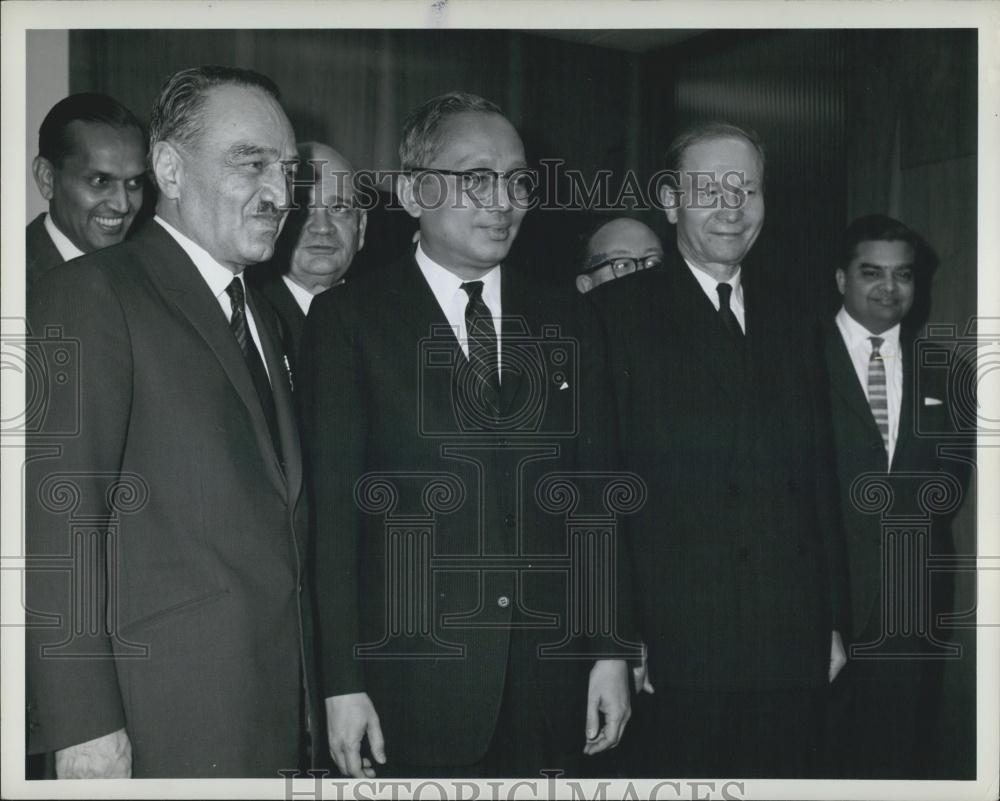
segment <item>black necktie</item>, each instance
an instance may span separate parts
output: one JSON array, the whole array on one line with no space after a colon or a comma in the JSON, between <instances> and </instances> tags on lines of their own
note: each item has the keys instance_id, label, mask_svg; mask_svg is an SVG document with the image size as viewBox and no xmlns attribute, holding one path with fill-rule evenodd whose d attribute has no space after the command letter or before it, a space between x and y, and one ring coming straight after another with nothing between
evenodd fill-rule
<instances>
[{"instance_id":1,"label":"black necktie","mask_svg":"<svg viewBox=\"0 0 1000 801\"><path fill-rule=\"evenodd\" d=\"M232 311L230 322L230 327L240 347L249 370L279 461L283 461L276 412L270 383L261 356L254 342L247 323L245 307L245 298L243 284L239 278L235 278L227 287L226 291L231 301Z\"/></svg>"},{"instance_id":2,"label":"black necktie","mask_svg":"<svg viewBox=\"0 0 1000 801\"><path fill-rule=\"evenodd\" d=\"M492 315L482 298L483 281L462 283L461 288L470 296L465 311L465 318L468 341L470 367L475 378L482 402L482 408L492 411L494 415L498 414L499 404L497 337Z\"/></svg>"},{"instance_id":3,"label":"black necktie","mask_svg":"<svg viewBox=\"0 0 1000 801\"><path fill-rule=\"evenodd\" d=\"M734 338L739 341L743 339L743 332L737 319L730 306L730 298L732 291L732 286L727 283L719 283L717 287L720 303L719 313L725 327Z\"/></svg>"}]
</instances>

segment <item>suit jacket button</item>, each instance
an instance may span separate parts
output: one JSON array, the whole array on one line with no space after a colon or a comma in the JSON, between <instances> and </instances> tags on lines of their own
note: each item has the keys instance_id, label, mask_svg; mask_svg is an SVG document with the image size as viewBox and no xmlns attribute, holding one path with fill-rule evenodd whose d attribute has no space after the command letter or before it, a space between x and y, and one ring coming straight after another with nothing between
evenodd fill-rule
<instances>
[{"instance_id":1,"label":"suit jacket button","mask_svg":"<svg viewBox=\"0 0 1000 801\"><path fill-rule=\"evenodd\" d=\"M749 550L747 546L740 546L737 551L737 555L740 562L744 563L748 561L749 554Z\"/></svg>"},{"instance_id":2,"label":"suit jacket button","mask_svg":"<svg viewBox=\"0 0 1000 801\"><path fill-rule=\"evenodd\" d=\"M507 595L503 595L497 598L497 603L498 607L503 608L508 608L510 604L510 599Z\"/></svg>"},{"instance_id":3,"label":"suit jacket button","mask_svg":"<svg viewBox=\"0 0 1000 801\"><path fill-rule=\"evenodd\" d=\"M734 482L730 482L728 485L728 491L730 495L735 497L740 495L740 487Z\"/></svg>"},{"instance_id":4,"label":"suit jacket button","mask_svg":"<svg viewBox=\"0 0 1000 801\"><path fill-rule=\"evenodd\" d=\"M515 517L511 514L507 514L504 518L504 525L508 528L513 528L515 524Z\"/></svg>"}]
</instances>

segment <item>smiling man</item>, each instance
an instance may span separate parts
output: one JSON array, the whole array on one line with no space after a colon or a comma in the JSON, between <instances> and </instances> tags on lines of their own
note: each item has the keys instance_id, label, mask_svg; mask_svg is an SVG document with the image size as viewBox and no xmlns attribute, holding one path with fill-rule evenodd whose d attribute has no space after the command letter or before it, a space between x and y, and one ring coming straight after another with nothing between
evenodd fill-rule
<instances>
[{"instance_id":1,"label":"smiling man","mask_svg":"<svg viewBox=\"0 0 1000 801\"><path fill-rule=\"evenodd\" d=\"M355 206L354 171L350 163L333 147L317 142L305 142L298 145L300 163L297 186L308 185L298 202L299 208L291 213L277 245L275 259L259 267L259 289L283 320L288 337L287 348L291 357L297 354L305 319L315 296L342 283L357 253L363 248L368 214Z\"/></svg>"},{"instance_id":2,"label":"smiling man","mask_svg":"<svg viewBox=\"0 0 1000 801\"><path fill-rule=\"evenodd\" d=\"M855 219L846 229L842 261L834 275L844 303L834 318L824 321L825 354L850 576L851 620L844 633L850 657L835 697L837 776L858 779L928 779L942 732L937 724L942 685L941 662L933 658L940 643L952 638L940 634L938 616L950 609L951 578L937 573L920 582L929 598L914 585L899 593L884 584L887 569L897 575L919 575L919 547L883 541L881 515L868 513L855 502L858 477L876 476L894 500L888 514L928 519L928 538L922 548L937 556L953 553L950 525L958 505L943 497L934 502L938 512L929 516L920 496L921 483L931 479L939 489L941 472L952 473L960 486L968 479L964 464L937 452L943 439L919 431L918 419L931 431L951 431L951 398L940 370L921 369L914 352L917 330L912 313L929 292L935 257L928 244L907 225L886 215L869 215ZM893 621L903 619L911 622L888 631ZM933 364L931 351L926 351L926 364Z\"/></svg>"},{"instance_id":3,"label":"smiling man","mask_svg":"<svg viewBox=\"0 0 1000 801\"><path fill-rule=\"evenodd\" d=\"M806 327L758 290L754 271L745 264L764 224L765 153L755 133L727 123L711 123L682 132L667 149L667 174L676 177L659 198L676 233L677 255L662 267L600 286L589 294L606 315L617 396L623 463L647 482L650 499L629 523L635 558L640 633L648 648L647 691L636 703L637 771L642 776L705 776L786 777L816 775L820 768L826 686L844 664L838 627L844 618L842 548L819 356Z\"/></svg>"},{"instance_id":4,"label":"smiling man","mask_svg":"<svg viewBox=\"0 0 1000 801\"><path fill-rule=\"evenodd\" d=\"M419 221L420 242L392 266L363 274L315 300L306 322L298 384L315 504L321 670L331 754L341 772L349 776L534 776L545 767L578 773L582 756L615 747L630 715L627 662L601 650L569 625L584 611L568 607L569 578L556 568L538 569L567 553L566 523L541 507L534 490L544 475L607 470L609 417L603 344L589 340L600 325L575 299L542 287L506 259L530 204L531 187L521 138L496 105L475 95L458 92L431 99L410 114L403 129L397 194L405 210ZM424 543L401 564L396 520L411 519ZM544 658L541 647L572 642L576 659ZM371 503L396 496L383 520Z\"/></svg>"},{"instance_id":5,"label":"smiling man","mask_svg":"<svg viewBox=\"0 0 1000 801\"><path fill-rule=\"evenodd\" d=\"M109 96L95 93L80 93L64 98L50 110L40 126L38 152L33 164L33 174L39 192L49 203L48 213L40 215L27 226L26 241L27 259L26 284L29 288L41 274L63 262L120 242L124 239L142 203L145 177L145 143L141 124L129 110Z\"/></svg>"},{"instance_id":6,"label":"smiling man","mask_svg":"<svg viewBox=\"0 0 1000 801\"><path fill-rule=\"evenodd\" d=\"M51 271L37 283L27 311L31 328L79 342L76 392L47 394L39 441L60 446L28 466L26 539L29 555L43 563L74 550L68 511L45 491L58 476L73 485L74 512L90 520L93 559L78 559L68 570L31 572L26 592L30 608L60 621L60 626L27 630L27 673L31 696L30 751L54 751L58 778L189 777L272 777L305 764L309 702L310 648L300 445L275 317L243 284L243 268L271 257L289 198L286 164L296 158L294 135L272 81L251 71L209 66L182 70L166 80L150 117L150 160L159 191L157 215L121 246L103 250ZM85 587L87 603L79 604L70 587Z\"/></svg>"}]
</instances>

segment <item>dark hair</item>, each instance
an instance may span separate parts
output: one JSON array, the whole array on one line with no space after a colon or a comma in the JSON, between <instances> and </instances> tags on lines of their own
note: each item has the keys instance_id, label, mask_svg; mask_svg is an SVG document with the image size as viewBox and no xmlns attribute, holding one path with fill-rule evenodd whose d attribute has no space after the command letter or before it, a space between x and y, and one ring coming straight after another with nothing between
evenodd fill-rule
<instances>
[{"instance_id":1,"label":"dark hair","mask_svg":"<svg viewBox=\"0 0 1000 801\"><path fill-rule=\"evenodd\" d=\"M227 66L204 65L178 71L169 76L160 91L152 110L149 134L149 157L156 142L169 140L182 145L189 145L202 133L201 116L208 91L214 87L229 85L258 88L276 100L280 100L280 92L277 86L270 78L250 70Z\"/></svg>"},{"instance_id":2,"label":"dark hair","mask_svg":"<svg viewBox=\"0 0 1000 801\"><path fill-rule=\"evenodd\" d=\"M405 171L425 166L433 159L440 145L438 134L441 125L449 116L466 112L503 114L499 106L477 95L462 91L454 91L430 99L412 111L405 120L399 150L401 169Z\"/></svg>"},{"instance_id":3,"label":"dark hair","mask_svg":"<svg viewBox=\"0 0 1000 801\"><path fill-rule=\"evenodd\" d=\"M144 127L131 111L110 96L98 93L77 93L62 99L51 108L41 123L38 136L38 154L58 168L66 156L73 151L74 140L70 126L75 122L104 124L119 129L135 129L142 139Z\"/></svg>"},{"instance_id":4,"label":"dark hair","mask_svg":"<svg viewBox=\"0 0 1000 801\"><path fill-rule=\"evenodd\" d=\"M914 252L914 269L925 277L928 270L932 271L936 265L936 257L927 242L918 234L902 222L884 214L872 214L856 218L848 225L843 238L842 263L838 267L845 268L854 257L859 243L882 241L888 242L899 241L908 244Z\"/></svg>"},{"instance_id":5,"label":"dark hair","mask_svg":"<svg viewBox=\"0 0 1000 801\"><path fill-rule=\"evenodd\" d=\"M719 139L741 138L748 142L756 151L760 159L763 184L766 171L766 155L763 143L757 132L751 128L738 126L727 122L711 121L685 129L672 140L665 153L665 168L667 172L667 183L671 189L679 189L678 177L680 173L682 160L687 149L702 142Z\"/></svg>"}]
</instances>

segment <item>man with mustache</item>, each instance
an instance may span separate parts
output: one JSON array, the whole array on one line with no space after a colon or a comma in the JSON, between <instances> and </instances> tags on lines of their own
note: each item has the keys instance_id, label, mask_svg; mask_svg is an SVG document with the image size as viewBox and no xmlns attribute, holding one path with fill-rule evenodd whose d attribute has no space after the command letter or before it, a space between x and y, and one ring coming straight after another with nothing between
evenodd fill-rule
<instances>
[{"instance_id":1,"label":"man with mustache","mask_svg":"<svg viewBox=\"0 0 1000 801\"><path fill-rule=\"evenodd\" d=\"M474 95L458 91L429 100L407 117L400 146L401 172L396 189L402 206L419 221L420 242L392 266L353 277L343 288L317 297L306 323L297 384L315 503L320 666L331 756L347 776L535 776L544 768L579 771L581 758L616 746L629 716L628 666L611 641L598 644L572 627L585 610L567 605L570 578L557 561L568 553L566 523L539 500L544 477L607 469L609 418L604 355L597 319L571 296L542 286L506 259L532 198L521 137L495 104ZM628 609L622 585L616 598Z\"/></svg>"},{"instance_id":2,"label":"man with mustache","mask_svg":"<svg viewBox=\"0 0 1000 801\"><path fill-rule=\"evenodd\" d=\"M589 293L605 312L615 379L623 464L647 481L650 501L628 522L635 559L640 634L648 649L646 691L635 704L639 726L637 774L644 776L806 776L820 768L825 690L844 662L838 627L843 623L842 546L818 349L801 321L789 320L759 289L758 276L744 265L764 223L764 152L755 134L733 125L715 122L684 131L669 146L661 202L676 232L677 254L659 270L644 270L624 281L611 281Z\"/></svg>"},{"instance_id":3,"label":"man with mustache","mask_svg":"<svg viewBox=\"0 0 1000 801\"><path fill-rule=\"evenodd\" d=\"M272 303L285 325L289 353L293 356L297 353L304 323L314 297L332 287L342 284L356 254L363 247L367 220L367 211L356 207L352 165L330 146L315 141L298 144L300 163L297 185L311 179L312 184L299 200L299 209L292 212L277 245L277 254L270 265L261 265L259 271L264 276L259 285L260 292Z\"/></svg>"},{"instance_id":4,"label":"man with mustache","mask_svg":"<svg viewBox=\"0 0 1000 801\"><path fill-rule=\"evenodd\" d=\"M39 277L56 265L90 252L119 243L124 239L142 203L145 178L145 143L141 124L129 110L108 95L82 92L65 98L52 107L39 128L38 153L33 163L33 175L40 194L49 202L48 214L39 215L26 228L26 286L30 288Z\"/></svg>"},{"instance_id":5,"label":"man with mustache","mask_svg":"<svg viewBox=\"0 0 1000 801\"><path fill-rule=\"evenodd\" d=\"M302 765L308 745L310 635L304 565L306 524L298 434L274 312L243 285L243 268L271 257L288 201L288 165L296 159L295 138L274 84L264 76L237 68L206 66L180 70L167 79L152 110L149 159L159 190L156 217L122 245L95 253L45 275L34 288L28 315L32 331L79 345L79 363L47 362L50 371L76 372L74 393L49 385L40 430L29 446L45 444L45 456L28 462L26 539L29 556L27 607L57 624L28 627L27 674L33 709L30 751L54 751L58 778L273 777ZM84 517L91 533L84 547L73 544L73 521Z\"/></svg>"},{"instance_id":6,"label":"man with mustache","mask_svg":"<svg viewBox=\"0 0 1000 801\"><path fill-rule=\"evenodd\" d=\"M927 585L900 593L886 585L886 568L901 576L917 573L919 557L954 553L949 524L957 510L968 470L961 462L937 453L945 437L927 435L927 431L951 432L951 396L945 383L946 371L930 368L932 352L919 362L914 351L921 308L928 295L936 258L924 239L899 220L876 214L855 219L846 230L841 264L834 274L844 303L834 318L824 321L823 332L850 579L851 619L844 633L850 657L835 698L838 726L835 747L837 775L859 779L914 779L931 777L942 688L942 643L951 638L941 634L937 617L950 608L951 578L939 573L925 577ZM924 555L915 541L883 541L881 516L860 506L855 482L867 475L891 488L892 502L887 514L931 519ZM931 517L921 496L921 486L949 487L935 480L945 472L956 480ZM901 615L910 622L897 626Z\"/></svg>"}]
</instances>

